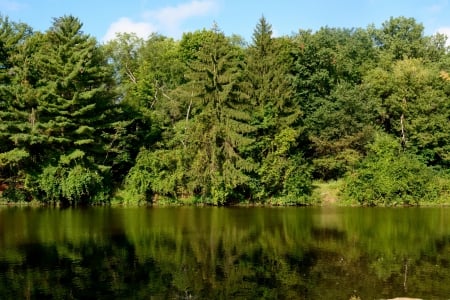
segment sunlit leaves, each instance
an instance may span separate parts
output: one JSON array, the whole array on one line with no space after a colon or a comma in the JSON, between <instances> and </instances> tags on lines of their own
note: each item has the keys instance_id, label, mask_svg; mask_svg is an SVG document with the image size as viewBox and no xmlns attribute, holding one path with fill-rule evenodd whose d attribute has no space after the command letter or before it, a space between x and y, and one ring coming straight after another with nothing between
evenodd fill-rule
<instances>
[{"instance_id":1,"label":"sunlit leaves","mask_svg":"<svg viewBox=\"0 0 450 300\"><path fill-rule=\"evenodd\" d=\"M29 157L29 153L23 149L18 148L14 148L14 149L7 152L0 153L0 168L10 167L11 168L17 168L19 163L23 161L25 159Z\"/></svg>"},{"instance_id":2,"label":"sunlit leaves","mask_svg":"<svg viewBox=\"0 0 450 300\"><path fill-rule=\"evenodd\" d=\"M449 113L449 106L445 92L440 89L442 74L437 71L435 65L429 65L417 59L405 59L393 63L390 70L378 68L368 73L364 86L377 103L379 122L387 132L405 140L405 146L417 150L430 164L447 164L448 160L442 153L446 152L446 141L450 136L450 125L448 121Z\"/></svg>"},{"instance_id":3,"label":"sunlit leaves","mask_svg":"<svg viewBox=\"0 0 450 300\"><path fill-rule=\"evenodd\" d=\"M348 176L345 191L346 196L364 205L387 205L416 204L422 201L435 202L440 201L442 196L446 196L446 188L441 179L446 178L447 183L449 179L431 168L426 166L416 155L402 150L398 142L392 137L384 133L377 135L374 143L370 146L369 153L358 168Z\"/></svg>"}]
</instances>

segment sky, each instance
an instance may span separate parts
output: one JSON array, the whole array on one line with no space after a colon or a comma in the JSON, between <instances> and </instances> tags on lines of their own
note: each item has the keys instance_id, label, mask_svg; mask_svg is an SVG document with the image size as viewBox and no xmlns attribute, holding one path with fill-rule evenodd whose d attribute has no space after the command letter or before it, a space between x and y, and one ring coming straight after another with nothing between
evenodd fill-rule
<instances>
[{"instance_id":1,"label":"sky","mask_svg":"<svg viewBox=\"0 0 450 300\"><path fill-rule=\"evenodd\" d=\"M426 35L431 35L437 32L446 33L450 38L450 0L158 0L0 0L0 14L15 22L22 22L29 25L35 30L44 31L50 28L54 18L69 15L77 16L83 24L83 32L95 37L103 43L114 38L117 32L133 32L144 39L152 33L157 33L180 40L182 33L211 28L215 22L226 35L238 34L250 43L253 31L259 19L264 16L271 25L275 36L291 35L301 30L317 30L322 27L357 28L364 28L372 24L379 27L391 17L411 17L424 26Z\"/></svg>"}]
</instances>

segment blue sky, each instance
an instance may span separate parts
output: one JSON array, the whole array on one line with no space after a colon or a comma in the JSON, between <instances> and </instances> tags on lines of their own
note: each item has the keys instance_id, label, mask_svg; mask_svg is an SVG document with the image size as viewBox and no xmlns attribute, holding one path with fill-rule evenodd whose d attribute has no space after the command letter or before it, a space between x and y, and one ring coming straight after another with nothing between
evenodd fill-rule
<instances>
[{"instance_id":1,"label":"blue sky","mask_svg":"<svg viewBox=\"0 0 450 300\"><path fill-rule=\"evenodd\" d=\"M425 34L429 35L439 31L450 35L450 0L281 0L125 0L0 0L0 13L14 21L27 23L36 30L44 31L50 27L53 18L70 14L79 18L84 24L83 31L104 42L114 37L116 32L136 32L140 37L145 37L154 32L179 39L183 32L212 27L214 21L227 35L238 34L250 42L252 33L259 18L264 15L273 28L275 35L289 35L301 29L316 30L323 26L352 28L357 27L366 28L370 23L378 27L391 17L405 16L414 18L425 26Z\"/></svg>"}]
</instances>

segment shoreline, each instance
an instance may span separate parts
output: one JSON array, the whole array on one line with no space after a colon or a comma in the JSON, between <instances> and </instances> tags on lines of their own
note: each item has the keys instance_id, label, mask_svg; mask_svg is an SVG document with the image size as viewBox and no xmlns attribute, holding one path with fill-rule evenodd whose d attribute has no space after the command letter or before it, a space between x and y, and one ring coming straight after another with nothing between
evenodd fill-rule
<instances>
[{"instance_id":1,"label":"shoreline","mask_svg":"<svg viewBox=\"0 0 450 300\"><path fill-rule=\"evenodd\" d=\"M111 197L110 201L106 203L65 205L60 203L53 203L40 202L39 200L23 201L13 202L1 197L0 192L0 207L35 207L58 208L66 208L71 207L75 208L90 207L177 207L185 206L186 207L227 207L231 208L236 207L248 208L275 207L393 207L398 208L421 207L445 207L450 206L450 199L439 200L435 202L420 202L409 204L393 203L395 204L388 204L366 205L360 204L353 200L344 199L341 195L341 191L343 184L343 180L333 180L328 182L320 181L314 182L314 189L312 193L309 197L301 199L303 201L291 201L281 198L272 198L266 201L261 201L249 202L251 201L236 202L223 205L216 205L210 202L206 199L202 200L198 198L176 199L162 197L153 202L133 201L128 201L123 198L116 195Z\"/></svg>"}]
</instances>

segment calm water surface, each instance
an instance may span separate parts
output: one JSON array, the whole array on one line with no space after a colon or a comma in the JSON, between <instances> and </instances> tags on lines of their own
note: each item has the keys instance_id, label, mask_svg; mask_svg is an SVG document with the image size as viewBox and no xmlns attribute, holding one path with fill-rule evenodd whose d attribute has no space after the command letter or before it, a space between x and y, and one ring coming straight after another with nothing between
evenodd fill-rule
<instances>
[{"instance_id":1,"label":"calm water surface","mask_svg":"<svg viewBox=\"0 0 450 300\"><path fill-rule=\"evenodd\" d=\"M92 208L86 209L0 208L0 299L260 299L350 299L353 295L365 300L406 296L428 299L448 299L450 294L450 208L206 208L183 207L179 208Z\"/></svg>"}]
</instances>

